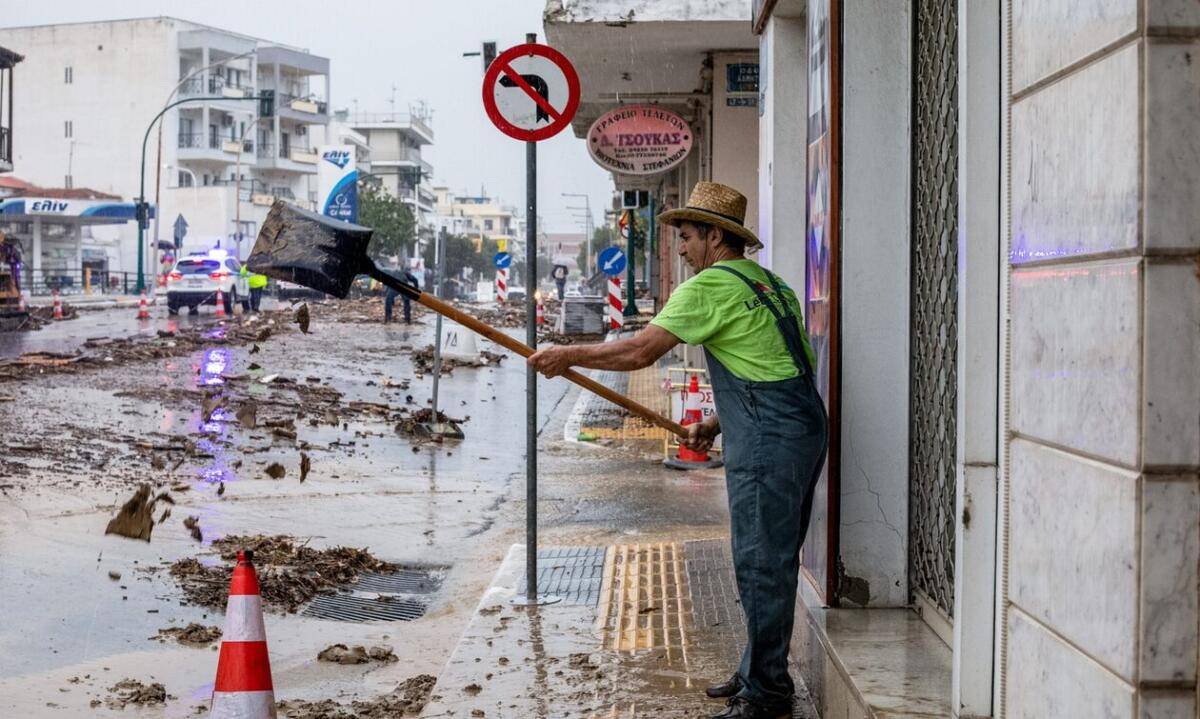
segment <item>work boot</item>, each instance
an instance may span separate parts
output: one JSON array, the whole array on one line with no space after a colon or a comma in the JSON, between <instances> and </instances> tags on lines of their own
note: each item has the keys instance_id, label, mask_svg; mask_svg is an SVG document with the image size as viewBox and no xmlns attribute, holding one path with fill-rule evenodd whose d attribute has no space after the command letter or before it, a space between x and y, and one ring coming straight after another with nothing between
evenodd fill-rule
<instances>
[{"instance_id":1,"label":"work boot","mask_svg":"<svg viewBox=\"0 0 1200 719\"><path fill-rule=\"evenodd\" d=\"M761 704L736 696L728 700L726 709L718 714L712 715L711 719L791 719L791 706L771 706Z\"/></svg>"},{"instance_id":2,"label":"work boot","mask_svg":"<svg viewBox=\"0 0 1200 719\"><path fill-rule=\"evenodd\" d=\"M743 686L739 675L735 672L729 679L722 683L709 685L705 690L706 696L713 699L719 699L732 697L738 693Z\"/></svg>"}]
</instances>

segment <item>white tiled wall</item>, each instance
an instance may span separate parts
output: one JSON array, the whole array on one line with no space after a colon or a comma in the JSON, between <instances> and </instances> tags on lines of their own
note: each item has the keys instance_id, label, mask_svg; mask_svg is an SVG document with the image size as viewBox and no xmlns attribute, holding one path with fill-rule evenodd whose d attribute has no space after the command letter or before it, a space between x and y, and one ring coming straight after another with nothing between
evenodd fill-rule
<instances>
[{"instance_id":1,"label":"white tiled wall","mask_svg":"<svg viewBox=\"0 0 1200 719\"><path fill-rule=\"evenodd\" d=\"M1002 717L1197 718L1197 657L1200 652L1200 209L1200 0L1010 0L1010 98L1005 173L1009 234L1006 476L1004 638Z\"/></svg>"}]
</instances>

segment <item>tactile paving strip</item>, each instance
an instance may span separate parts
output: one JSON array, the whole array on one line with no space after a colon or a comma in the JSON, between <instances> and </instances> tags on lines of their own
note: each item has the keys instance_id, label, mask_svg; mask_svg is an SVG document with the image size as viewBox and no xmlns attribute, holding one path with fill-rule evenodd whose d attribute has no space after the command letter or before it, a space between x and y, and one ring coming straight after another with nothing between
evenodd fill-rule
<instances>
[{"instance_id":1,"label":"tactile paving strip","mask_svg":"<svg viewBox=\"0 0 1200 719\"><path fill-rule=\"evenodd\" d=\"M595 606L600 598L607 548L602 546L590 547L549 547L538 550L538 595L559 597L563 603L590 606ZM517 589L520 596L524 596L528 576L522 572Z\"/></svg>"},{"instance_id":2,"label":"tactile paving strip","mask_svg":"<svg viewBox=\"0 0 1200 719\"><path fill-rule=\"evenodd\" d=\"M709 633L730 634L744 641L744 619L739 600L730 547L728 539L690 541L685 543L686 571L691 594L694 620L697 627Z\"/></svg>"},{"instance_id":3,"label":"tactile paving strip","mask_svg":"<svg viewBox=\"0 0 1200 719\"><path fill-rule=\"evenodd\" d=\"M602 635L605 648L621 652L633 652L646 649L663 648L668 665L678 658L686 664L692 620L691 602L682 543L664 543L614 546L613 560L605 572L605 586L597 616L597 629Z\"/></svg>"},{"instance_id":4,"label":"tactile paving strip","mask_svg":"<svg viewBox=\"0 0 1200 719\"><path fill-rule=\"evenodd\" d=\"M349 622L413 620L423 616L435 593L440 588L446 567L417 568L413 567L402 567L392 573L367 573L360 575L355 582L337 588L336 593L317 595L303 611L303 616Z\"/></svg>"}]
</instances>

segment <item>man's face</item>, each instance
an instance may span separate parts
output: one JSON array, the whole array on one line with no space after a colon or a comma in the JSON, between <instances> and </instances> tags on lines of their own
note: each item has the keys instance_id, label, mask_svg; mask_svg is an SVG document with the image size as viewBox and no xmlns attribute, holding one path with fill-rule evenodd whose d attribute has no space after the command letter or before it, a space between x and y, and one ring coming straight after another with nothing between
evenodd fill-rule
<instances>
[{"instance_id":1,"label":"man's face","mask_svg":"<svg viewBox=\"0 0 1200 719\"><path fill-rule=\"evenodd\" d=\"M720 235L717 230L711 229L703 236L697 226L688 222L684 222L679 225L678 234L680 241L679 254L694 273L706 268L711 251L712 237Z\"/></svg>"}]
</instances>

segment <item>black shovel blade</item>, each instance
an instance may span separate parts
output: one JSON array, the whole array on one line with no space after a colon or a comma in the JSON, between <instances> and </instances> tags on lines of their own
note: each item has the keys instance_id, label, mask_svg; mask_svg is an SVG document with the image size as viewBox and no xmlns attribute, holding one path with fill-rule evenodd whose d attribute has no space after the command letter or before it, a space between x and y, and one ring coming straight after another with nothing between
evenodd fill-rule
<instances>
[{"instance_id":1,"label":"black shovel blade","mask_svg":"<svg viewBox=\"0 0 1200 719\"><path fill-rule=\"evenodd\" d=\"M374 266L366 252L373 232L370 228L334 219L276 200L265 219L247 263L251 271L304 286L340 298L345 298L356 276L370 271Z\"/></svg>"}]
</instances>

